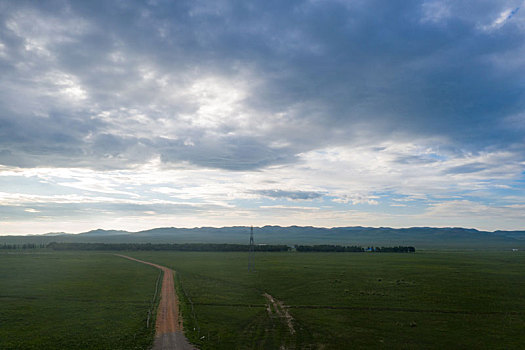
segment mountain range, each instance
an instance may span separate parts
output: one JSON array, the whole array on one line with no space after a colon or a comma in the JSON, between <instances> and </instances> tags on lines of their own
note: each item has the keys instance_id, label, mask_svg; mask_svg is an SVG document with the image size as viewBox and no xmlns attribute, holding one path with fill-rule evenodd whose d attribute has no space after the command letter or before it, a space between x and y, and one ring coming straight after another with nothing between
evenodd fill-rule
<instances>
[{"instance_id":1,"label":"mountain range","mask_svg":"<svg viewBox=\"0 0 525 350\"><path fill-rule=\"evenodd\" d=\"M525 248L525 231L496 231L490 232L458 227L445 228L423 227L400 228L378 227L363 227L359 226L326 228L307 226L265 226L253 228L256 244L284 244L293 245L328 244L374 246L410 245L422 248L470 248L474 249L491 248ZM99 229L77 234L63 233L50 233L43 235L17 236L0 236L0 243L36 243L63 242L134 243L236 243L248 244L250 234L250 227L244 226L235 226L218 228L212 227L180 228L172 227L157 228L135 232Z\"/></svg>"}]
</instances>

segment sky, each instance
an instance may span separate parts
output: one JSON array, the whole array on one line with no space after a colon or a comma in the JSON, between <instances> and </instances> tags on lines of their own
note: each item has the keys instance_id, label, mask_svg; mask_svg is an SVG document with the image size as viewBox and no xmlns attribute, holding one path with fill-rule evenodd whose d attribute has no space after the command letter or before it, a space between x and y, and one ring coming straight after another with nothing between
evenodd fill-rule
<instances>
[{"instance_id":1,"label":"sky","mask_svg":"<svg viewBox=\"0 0 525 350\"><path fill-rule=\"evenodd\" d=\"M382 1L364 0L255 1L46 1L0 0L0 234L34 234L50 232L81 232L98 228L134 231L164 226L185 227L250 225L375 226L404 227L421 226L514 230L525 229L525 18L525 2L485 0Z\"/></svg>"}]
</instances>

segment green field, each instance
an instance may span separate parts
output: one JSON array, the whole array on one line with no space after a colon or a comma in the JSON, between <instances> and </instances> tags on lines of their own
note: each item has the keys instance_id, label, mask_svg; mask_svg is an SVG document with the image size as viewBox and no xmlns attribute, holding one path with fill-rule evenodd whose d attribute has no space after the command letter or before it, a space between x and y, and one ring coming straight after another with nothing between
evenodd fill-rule
<instances>
[{"instance_id":1,"label":"green field","mask_svg":"<svg viewBox=\"0 0 525 350\"><path fill-rule=\"evenodd\" d=\"M38 253L2 252L0 256L0 349L146 349L152 342L154 327L146 328L146 320L154 293L159 271L155 268L105 254L74 252L60 253L42 252Z\"/></svg>"},{"instance_id":2,"label":"green field","mask_svg":"<svg viewBox=\"0 0 525 350\"><path fill-rule=\"evenodd\" d=\"M378 253L256 253L256 272L247 272L248 253L162 252L128 252L130 256L168 266L176 270L183 301L183 314L188 337L202 349L277 349L281 347L301 349L391 348L410 349L515 349L525 347L525 255L521 252L443 251L419 251L414 254ZM0 349L52 348L113 349L147 348L151 341L151 331L144 327L158 273L154 268L106 254L96 253L43 252L32 254L0 254ZM263 293L269 294L289 307L294 333L290 331L285 318L279 316L274 305L269 315Z\"/></svg>"},{"instance_id":3,"label":"green field","mask_svg":"<svg viewBox=\"0 0 525 350\"><path fill-rule=\"evenodd\" d=\"M198 343L203 349L257 348L276 349L283 343L286 347L335 349L354 348L386 348L441 349L445 348L514 349L525 346L525 254L518 252L453 252L437 251L412 254L322 253L259 253L256 257L256 273L247 272L247 253L185 253L135 252L130 255L169 266L177 270L185 291L193 303L196 322L187 308L185 314L189 337L195 341L204 336ZM281 319L269 317L262 292L267 292L288 306L297 332L292 336Z\"/></svg>"}]
</instances>

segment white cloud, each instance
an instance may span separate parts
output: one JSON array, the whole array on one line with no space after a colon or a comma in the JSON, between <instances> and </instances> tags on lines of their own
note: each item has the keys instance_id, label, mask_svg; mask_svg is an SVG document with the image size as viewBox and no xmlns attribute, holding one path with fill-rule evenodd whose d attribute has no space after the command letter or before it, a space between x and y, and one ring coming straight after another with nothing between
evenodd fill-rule
<instances>
[{"instance_id":1,"label":"white cloud","mask_svg":"<svg viewBox=\"0 0 525 350\"><path fill-rule=\"evenodd\" d=\"M482 29L486 31L492 31L501 28L508 21L518 12L520 8L516 8L508 8L502 11L494 21L488 25L486 25L482 26Z\"/></svg>"},{"instance_id":2,"label":"white cloud","mask_svg":"<svg viewBox=\"0 0 525 350\"><path fill-rule=\"evenodd\" d=\"M427 0L423 2L422 7L423 16L421 20L423 22L427 22L438 23L447 20L451 15L451 11L449 1L439 0Z\"/></svg>"},{"instance_id":3,"label":"white cloud","mask_svg":"<svg viewBox=\"0 0 525 350\"><path fill-rule=\"evenodd\" d=\"M315 211L320 209L319 207L315 207L297 206L292 206L278 205L275 205L271 206L259 206L259 208L264 209L273 209L284 210L311 211Z\"/></svg>"},{"instance_id":4,"label":"white cloud","mask_svg":"<svg viewBox=\"0 0 525 350\"><path fill-rule=\"evenodd\" d=\"M516 162L513 152L501 152L470 154L441 153L429 145L412 143L385 143L372 147L341 147L317 150L302 154L300 163L254 171L230 172L225 170L190 167L166 169L157 161L132 170L105 171L45 168L23 169L3 167L0 175L24 178L38 177L48 184L69 189L77 193L64 195L25 194L0 192L0 204L8 206L39 205L38 209L61 204L78 204L82 208L97 205L115 205L114 209L104 209L104 216L113 214L125 217L139 213L122 211L123 205L140 206L142 215L150 218L151 226L158 225L171 217L176 219L179 226L189 226L199 218L210 224L244 223L247 218L259 222L296 224L300 223L333 226L361 224L382 226L391 225L400 226L444 224L447 220L479 223L479 228L502 226L501 218L513 217L513 223L520 222L517 213L522 197L500 199L511 204L490 205L461 199L465 194L489 198L491 190L512 190L514 180L519 178L523 164ZM321 193L332 200L334 205L317 206L324 197L312 197L313 206L290 206L279 203L274 205L258 204L257 209L247 209L236 202L261 200L261 192L291 194ZM333 207L346 204L367 204L376 206L384 203L391 207L405 206L409 202L429 205L424 214L407 214L369 213L363 209L358 212ZM195 215L191 218L180 212L180 205ZM69 214L56 212L56 216L66 220ZM203 219L202 209L210 212L208 219ZM299 212L309 212L309 218L300 216ZM279 210L297 214L285 216ZM485 216L493 218L493 223L488 222ZM172 209L155 209L159 206ZM127 227L139 227L130 223ZM156 213L153 220L151 212Z\"/></svg>"},{"instance_id":5,"label":"white cloud","mask_svg":"<svg viewBox=\"0 0 525 350\"><path fill-rule=\"evenodd\" d=\"M47 59L54 57L53 50L51 46L58 43L68 43L75 42L79 36L83 35L91 29L89 22L79 17L74 16L65 9L66 16L50 16L39 11L31 9L29 10L19 10L12 14L10 18L6 21L6 27L16 35L24 40L24 44L25 50Z\"/></svg>"},{"instance_id":6,"label":"white cloud","mask_svg":"<svg viewBox=\"0 0 525 350\"><path fill-rule=\"evenodd\" d=\"M3 58L7 57L8 54L7 53L6 47L4 43L0 41L0 57L5 57Z\"/></svg>"}]
</instances>

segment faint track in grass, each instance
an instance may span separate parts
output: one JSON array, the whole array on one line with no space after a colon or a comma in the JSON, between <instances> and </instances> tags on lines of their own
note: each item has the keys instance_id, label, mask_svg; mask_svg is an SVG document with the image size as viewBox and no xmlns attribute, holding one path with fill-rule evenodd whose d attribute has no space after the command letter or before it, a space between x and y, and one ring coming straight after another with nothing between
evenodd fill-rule
<instances>
[{"instance_id":1,"label":"faint track in grass","mask_svg":"<svg viewBox=\"0 0 525 350\"><path fill-rule=\"evenodd\" d=\"M339 310L373 311L405 312L420 313L431 313L454 314L477 315L496 315L501 314L520 315L525 314L525 312L513 311L480 311L458 310L423 309L387 307L376 307L354 306L343 306L321 305L284 305L284 308L289 309L316 309ZM225 307L237 307L260 308L266 308L268 304L253 304L231 303L204 303L194 302L195 305Z\"/></svg>"},{"instance_id":2,"label":"faint track in grass","mask_svg":"<svg viewBox=\"0 0 525 350\"><path fill-rule=\"evenodd\" d=\"M178 299L175 293L173 275L174 271L166 267L137 259L125 255L115 254L117 256L155 267L163 271L163 278L161 290L161 297L157 313L155 332L155 338L152 350L192 350L196 348L189 343L183 332L182 320L179 316Z\"/></svg>"},{"instance_id":3,"label":"faint track in grass","mask_svg":"<svg viewBox=\"0 0 525 350\"><path fill-rule=\"evenodd\" d=\"M477 315L486 315L509 314L523 314L523 312L505 311L485 311L487 312L479 311L457 310L422 309L407 308L385 307L370 307L348 306L340 306L318 305L290 305L286 308L294 309L324 309L345 310L368 311L380 311L401 312L424 313L431 313L454 314Z\"/></svg>"}]
</instances>

